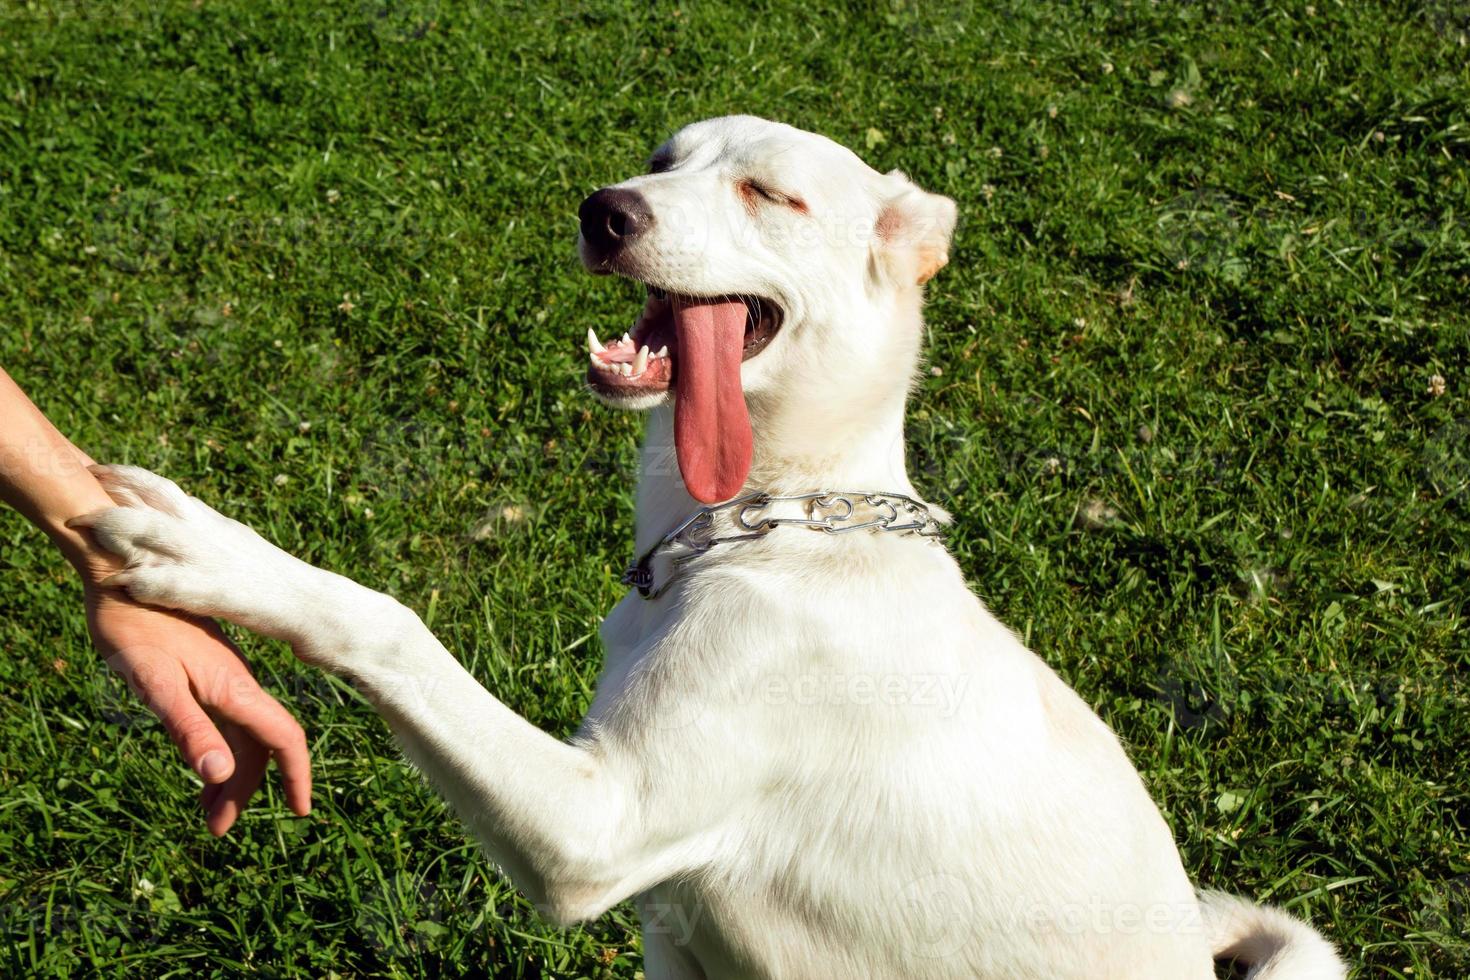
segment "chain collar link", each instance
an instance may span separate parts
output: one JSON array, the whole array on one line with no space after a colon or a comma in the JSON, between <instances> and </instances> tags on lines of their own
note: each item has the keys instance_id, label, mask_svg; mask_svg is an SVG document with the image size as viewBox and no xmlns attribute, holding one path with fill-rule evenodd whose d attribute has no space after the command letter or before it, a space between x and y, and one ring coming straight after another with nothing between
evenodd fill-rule
<instances>
[{"instance_id":1,"label":"chain collar link","mask_svg":"<svg viewBox=\"0 0 1470 980\"><path fill-rule=\"evenodd\" d=\"M825 491L785 496L754 492L717 505L701 507L627 567L620 581L636 588L644 599L654 599L664 592L678 575L685 563L719 545L757 539L782 526L800 527L833 535L861 531L900 533L934 539L942 533L941 525L924 503L902 494L858 491ZM775 503L798 502L805 517L780 517L767 513ZM683 552L672 558L669 572L662 582L655 583L654 562L660 557L674 551ZM716 516L729 512L733 533L716 536Z\"/></svg>"}]
</instances>

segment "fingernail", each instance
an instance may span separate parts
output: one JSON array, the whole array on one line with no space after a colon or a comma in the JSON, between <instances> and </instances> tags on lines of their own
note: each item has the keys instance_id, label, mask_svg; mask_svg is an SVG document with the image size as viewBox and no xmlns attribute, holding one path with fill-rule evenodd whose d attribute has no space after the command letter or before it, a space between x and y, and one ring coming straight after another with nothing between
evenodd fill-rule
<instances>
[{"instance_id":1,"label":"fingernail","mask_svg":"<svg viewBox=\"0 0 1470 980\"><path fill-rule=\"evenodd\" d=\"M205 754L199 762L198 771L203 778L208 781L214 781L225 778L230 769L230 761L226 754L215 749Z\"/></svg>"}]
</instances>

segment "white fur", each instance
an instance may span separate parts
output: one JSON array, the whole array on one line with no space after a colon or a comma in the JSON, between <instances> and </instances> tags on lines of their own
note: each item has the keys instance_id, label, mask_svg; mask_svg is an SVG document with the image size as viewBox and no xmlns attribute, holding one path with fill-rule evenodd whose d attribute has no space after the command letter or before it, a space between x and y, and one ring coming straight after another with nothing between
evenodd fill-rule
<instances>
[{"instance_id":1,"label":"white fur","mask_svg":"<svg viewBox=\"0 0 1470 980\"><path fill-rule=\"evenodd\" d=\"M971 593L949 553L918 538L869 534L830 536L785 527L759 541L711 550L654 602L629 594L605 619L606 668L580 734L568 745L538 731L484 690L409 611L390 598L298 561L149 472L119 466L98 472L122 507L90 519L101 542L129 560L121 581L141 600L218 616L291 643L303 660L354 677L427 774L511 878L558 923L588 919L629 898L643 915L647 977L670 978L1089 978L1207 980L1216 952L1253 959L1258 980L1325 980L1345 976L1332 947L1299 921L1225 897L1196 898L1167 827L1113 733ZM663 148L673 169L628 181L650 200L658 225L619 270L681 293L758 293L786 310L783 331L742 370L757 441L749 486L766 490L867 489L915 494L903 465L902 411L921 345L920 282L943 260L954 218L953 203L870 169L848 151L820 137L746 116L690 125ZM673 464L670 399L653 398L638 499L637 548L644 549L693 509ZM806 202L807 213L762 201L752 213L732 185L751 174Z\"/></svg>"}]
</instances>

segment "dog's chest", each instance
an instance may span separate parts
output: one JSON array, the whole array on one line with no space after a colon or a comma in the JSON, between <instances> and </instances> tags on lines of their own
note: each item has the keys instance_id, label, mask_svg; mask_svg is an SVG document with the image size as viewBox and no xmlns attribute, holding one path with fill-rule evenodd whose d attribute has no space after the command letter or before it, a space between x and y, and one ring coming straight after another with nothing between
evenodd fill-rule
<instances>
[{"instance_id":1,"label":"dog's chest","mask_svg":"<svg viewBox=\"0 0 1470 980\"><path fill-rule=\"evenodd\" d=\"M1052 841L1073 839L1057 822L1075 809L1057 796L1064 791L1089 800L1089 826L1125 827L1152 808L1112 736L974 598L944 554L925 545L897 548L876 541L839 543L811 534L827 551L743 552L741 560L703 566L658 601L626 596L601 624L606 660L586 732L613 754L644 760L642 792L678 803L682 816L701 831L686 864L649 888L642 899L650 980L655 977L806 977L818 962L821 976L947 978L1010 974L984 966L1044 957L1045 949L1009 949L1011 930L968 932L935 954L927 920L908 923L906 909L940 913L962 907L967 930L981 910L1003 908L1077 884L1075 867L1099 867L1084 887L1102 895L1132 875L1127 866L1091 861L1092 844L1073 860L1057 859ZM1167 832L1156 819L1149 833L1167 846Z\"/></svg>"},{"instance_id":2,"label":"dog's chest","mask_svg":"<svg viewBox=\"0 0 1470 980\"><path fill-rule=\"evenodd\" d=\"M737 718L742 726L786 725L796 720L805 738L818 736L819 719L806 712L793 720L785 709L797 705L836 707L839 725L866 706L881 707L895 698L905 703L946 698L943 682L953 679L953 664L923 666L930 656L951 657L953 642L927 646L914 628L914 611L927 605L932 617L922 632L967 630L976 603L944 552L918 539L843 538L791 530L692 562L672 589L650 601L631 591L607 614L599 630L606 659L588 719L613 738L617 729L641 741L649 725L660 731L685 727L680 719L692 710Z\"/></svg>"}]
</instances>

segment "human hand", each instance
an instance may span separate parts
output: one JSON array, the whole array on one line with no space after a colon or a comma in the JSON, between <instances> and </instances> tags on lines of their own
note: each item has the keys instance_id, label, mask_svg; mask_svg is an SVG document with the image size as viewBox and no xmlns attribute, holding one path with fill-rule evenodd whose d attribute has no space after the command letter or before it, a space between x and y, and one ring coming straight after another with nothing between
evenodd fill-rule
<instances>
[{"instance_id":1,"label":"human hand","mask_svg":"<svg viewBox=\"0 0 1470 980\"><path fill-rule=\"evenodd\" d=\"M297 814L309 813L311 776L304 732L286 710L259 687L238 650L213 622L136 604L120 591L101 584L121 567L116 558L94 546L81 529L70 526L70 519L114 505L109 495L88 469L92 460L70 442L41 414L4 370L0 368L0 498L47 533L82 577L89 628L96 647L163 723L187 761L207 784L201 796L211 833L225 834L258 786L271 757L276 757L284 776L286 801Z\"/></svg>"},{"instance_id":2,"label":"human hand","mask_svg":"<svg viewBox=\"0 0 1470 980\"><path fill-rule=\"evenodd\" d=\"M311 790L310 760L304 732L288 711L258 685L240 651L212 621L140 605L84 573L87 619L93 642L110 666L125 678L132 690L160 720L186 760L207 784L200 797L209 831L217 837L227 832L260 784L272 756L281 768L287 804L299 815L309 814Z\"/></svg>"}]
</instances>

